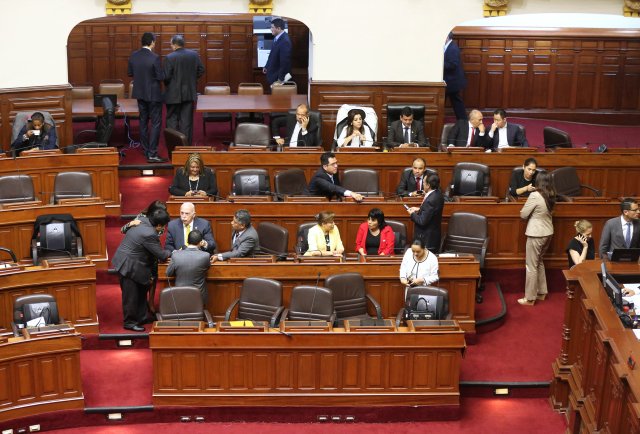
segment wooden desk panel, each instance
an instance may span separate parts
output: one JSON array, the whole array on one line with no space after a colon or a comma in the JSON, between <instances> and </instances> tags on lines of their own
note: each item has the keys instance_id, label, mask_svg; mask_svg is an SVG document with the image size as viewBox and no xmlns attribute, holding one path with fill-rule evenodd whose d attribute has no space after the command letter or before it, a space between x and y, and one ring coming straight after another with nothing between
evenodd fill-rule
<instances>
[{"instance_id":1,"label":"wooden desk panel","mask_svg":"<svg viewBox=\"0 0 640 434\"><path fill-rule=\"evenodd\" d=\"M385 152L357 153L339 152L337 156L341 171L350 168L372 168L378 170L380 189L386 195L394 194L403 170L411 166L413 159L419 156L426 159L428 168L436 169L440 175L443 191L451 180L454 165L459 162L474 162L488 165L491 169L491 185L494 196L505 197L513 168L517 166L521 167L528 155L517 155L506 153L440 153L420 150L416 152ZM533 153L540 167L550 171L560 167L571 166L576 167L582 183L603 190L603 196L617 197L638 194L638 180L640 176L640 168L637 163L638 155L631 150L629 153L611 154L579 153ZM226 196L231 190L231 179L235 170L243 168L266 168L269 172L272 187L275 174L286 169L299 168L305 171L308 181L320 166L320 153L272 152L253 153L201 151L205 164L216 170L219 195ZM177 149L172 155L172 163L175 169L183 167L189 152Z\"/></svg>"},{"instance_id":2,"label":"wooden desk panel","mask_svg":"<svg viewBox=\"0 0 640 434\"><path fill-rule=\"evenodd\" d=\"M21 271L6 272L0 273L0 334L10 333L13 316L13 303L16 298L25 295L45 293L53 295L56 299L60 316L66 321L71 322L80 333L98 333L98 322L96 304L96 269L94 264L83 264L52 268L44 268L40 266L28 267Z\"/></svg>"},{"instance_id":3,"label":"wooden desk panel","mask_svg":"<svg viewBox=\"0 0 640 434\"><path fill-rule=\"evenodd\" d=\"M80 355L81 343L79 334L16 341L0 345L0 422L22 417L34 416L41 413L61 410L80 409L84 408L83 388L80 373Z\"/></svg>"},{"instance_id":4,"label":"wooden desk panel","mask_svg":"<svg viewBox=\"0 0 640 434\"><path fill-rule=\"evenodd\" d=\"M196 111L203 112L287 112L291 109L295 109L299 104L307 103L307 95L235 95L198 95Z\"/></svg>"},{"instance_id":5,"label":"wooden desk panel","mask_svg":"<svg viewBox=\"0 0 640 434\"><path fill-rule=\"evenodd\" d=\"M264 333L228 333L212 332L190 333L150 333L154 377L153 405L224 406L271 406L275 405L298 406L431 406L436 405L459 406L459 375L462 352L465 346L462 330L418 332L409 332L403 327L399 332L377 333L348 333L336 328L333 332L291 333L287 336L275 330Z\"/></svg>"},{"instance_id":6,"label":"wooden desk panel","mask_svg":"<svg viewBox=\"0 0 640 434\"><path fill-rule=\"evenodd\" d=\"M31 176L37 197L44 203L48 203L53 192L55 176L60 172L75 171L84 171L91 175L94 193L104 201L109 215L120 215L120 199L118 171L119 157L117 152L85 152L76 154L54 154L21 156L14 159L8 158L0 158L0 176L23 174Z\"/></svg>"},{"instance_id":7,"label":"wooden desk panel","mask_svg":"<svg viewBox=\"0 0 640 434\"><path fill-rule=\"evenodd\" d=\"M350 272L358 272L364 277L367 290L381 305L383 317L394 317L404 305L404 287L399 280L400 263L361 263L355 262L324 264L282 262L273 264L263 263L234 263L225 262L213 264L207 275L207 285L209 293L208 310L219 319L224 317L226 310L233 300L239 297L243 281L247 277L262 277L280 281L283 286L283 297L285 306L289 305L292 288L299 285L315 285L319 272L321 276L319 286L323 285L324 280L328 275ZM453 258L440 258L439 263L440 280L438 286L448 289L450 296L450 310L453 318L459 322L461 328L467 332L475 333L475 298L477 283L480 275L478 262L474 260L464 261ZM159 277L166 285L166 264L160 264Z\"/></svg>"},{"instance_id":8,"label":"wooden desk panel","mask_svg":"<svg viewBox=\"0 0 640 434\"><path fill-rule=\"evenodd\" d=\"M102 107L94 107L93 99L72 100L72 112L73 116L97 116L102 115ZM139 109L136 99L125 99L117 99L116 115L139 116Z\"/></svg>"},{"instance_id":9,"label":"wooden desk panel","mask_svg":"<svg viewBox=\"0 0 640 434\"><path fill-rule=\"evenodd\" d=\"M101 202L69 205L46 205L16 209L0 209L0 245L12 249L16 255L19 261L26 260L31 261L31 239L36 218L41 215L48 214L71 214L76 221L83 239L83 255L89 257L101 268L107 268L106 234L105 229L105 204Z\"/></svg>"},{"instance_id":10,"label":"wooden desk panel","mask_svg":"<svg viewBox=\"0 0 640 434\"><path fill-rule=\"evenodd\" d=\"M240 208L248 209L252 217L252 222L255 226L262 221L272 222L288 228L289 233L289 251L294 252L297 229L301 223L314 221L313 216L324 210L334 211L336 215L335 220L347 252L355 252L355 241L359 225L366 220L366 216L371 208L378 207L384 212L385 218L402 221L407 226L409 243L413 232L413 224L401 202L392 201L367 203L365 198L364 203L344 202L305 203L291 202L271 202L248 204L239 204L224 202L196 202L196 210L199 217L207 218L211 223L219 251L227 251L231 243L231 232L230 221L234 211ZM489 243L485 264L486 268L524 267L526 236L525 238L526 221L522 220L519 213L524 202L510 203L453 202L445 204L442 229L444 235L447 228L448 220L452 213L464 211L477 213L488 217ZM555 232L551 246L546 256L545 265L556 268L567 268L566 248L571 238L575 236L574 222L580 218L585 218L592 222L594 237L598 246L600 234L607 219L620 214L619 202L596 201L592 202L559 203L554 212L554 224ZM168 202L169 213L174 217L179 217L180 202Z\"/></svg>"}]
</instances>

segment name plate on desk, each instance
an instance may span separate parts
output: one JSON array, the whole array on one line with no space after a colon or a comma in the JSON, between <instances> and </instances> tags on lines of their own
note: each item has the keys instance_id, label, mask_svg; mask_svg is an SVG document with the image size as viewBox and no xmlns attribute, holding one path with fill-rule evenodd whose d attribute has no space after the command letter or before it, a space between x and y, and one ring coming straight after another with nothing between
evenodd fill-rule
<instances>
[{"instance_id":1,"label":"name plate on desk","mask_svg":"<svg viewBox=\"0 0 640 434\"><path fill-rule=\"evenodd\" d=\"M24 328L20 330L25 339L31 339L39 337L45 337L63 335L68 335L74 333L75 331L74 327L68 324L60 324L56 325L49 325L40 327L36 327Z\"/></svg>"},{"instance_id":2,"label":"name plate on desk","mask_svg":"<svg viewBox=\"0 0 640 434\"><path fill-rule=\"evenodd\" d=\"M364 196L362 202L364 203L381 202L385 202L386 198L383 196L375 196L371 195L373 196ZM355 200L351 197L346 197L345 196L344 201L349 202L355 202Z\"/></svg>"},{"instance_id":3,"label":"name plate on desk","mask_svg":"<svg viewBox=\"0 0 640 434\"><path fill-rule=\"evenodd\" d=\"M306 263L339 263L343 262L343 256L310 256L298 255L297 258L299 262Z\"/></svg>"},{"instance_id":4,"label":"name plate on desk","mask_svg":"<svg viewBox=\"0 0 640 434\"><path fill-rule=\"evenodd\" d=\"M390 319L384 319L370 318L368 319L358 319L344 320L344 324L346 332L392 332L396 331L396 327L394 321Z\"/></svg>"},{"instance_id":5,"label":"name plate on desk","mask_svg":"<svg viewBox=\"0 0 640 434\"><path fill-rule=\"evenodd\" d=\"M499 148L497 151L501 153L520 154L525 154L534 153L538 151L537 148L527 147L502 147L504 148Z\"/></svg>"},{"instance_id":6,"label":"name plate on desk","mask_svg":"<svg viewBox=\"0 0 640 434\"><path fill-rule=\"evenodd\" d=\"M29 201L9 203L0 205L0 209L6 210L32 208L42 206L42 201L38 200L33 200L35 201Z\"/></svg>"},{"instance_id":7,"label":"name plate on desk","mask_svg":"<svg viewBox=\"0 0 640 434\"><path fill-rule=\"evenodd\" d=\"M280 322L280 330L286 332L308 332L327 331L327 332L332 330L332 326L329 322L325 321L312 320L308 321L300 321L288 320Z\"/></svg>"},{"instance_id":8,"label":"name plate on desk","mask_svg":"<svg viewBox=\"0 0 640 434\"><path fill-rule=\"evenodd\" d=\"M206 146L176 146L174 150L175 151L182 151L190 153L204 152L208 152L215 151L212 147Z\"/></svg>"},{"instance_id":9,"label":"name plate on desk","mask_svg":"<svg viewBox=\"0 0 640 434\"><path fill-rule=\"evenodd\" d=\"M455 196L454 199L457 202L471 202L492 203L497 203L499 202L499 198L495 196Z\"/></svg>"},{"instance_id":10,"label":"name plate on desk","mask_svg":"<svg viewBox=\"0 0 640 434\"><path fill-rule=\"evenodd\" d=\"M366 255L363 262L368 263L394 263L401 264L403 257L402 255L397 256L375 255Z\"/></svg>"},{"instance_id":11,"label":"name plate on desk","mask_svg":"<svg viewBox=\"0 0 640 434\"><path fill-rule=\"evenodd\" d=\"M410 331L456 331L460 330L458 322L454 320L408 320L407 324Z\"/></svg>"},{"instance_id":12,"label":"name plate on desk","mask_svg":"<svg viewBox=\"0 0 640 434\"><path fill-rule=\"evenodd\" d=\"M204 322L200 321L182 320L165 320L161 321L156 321L153 326L153 332L202 332L204 329Z\"/></svg>"},{"instance_id":13,"label":"name plate on desk","mask_svg":"<svg viewBox=\"0 0 640 434\"><path fill-rule=\"evenodd\" d=\"M228 197L228 201L234 203L244 203L267 202L272 202L272 195L235 195L237 196L230 195Z\"/></svg>"},{"instance_id":14,"label":"name plate on desk","mask_svg":"<svg viewBox=\"0 0 640 434\"><path fill-rule=\"evenodd\" d=\"M26 266L15 263L9 262L3 262L5 263L0 263L0 273L9 273L17 271L21 271L25 269L25 267Z\"/></svg>"},{"instance_id":15,"label":"name plate on desk","mask_svg":"<svg viewBox=\"0 0 640 434\"><path fill-rule=\"evenodd\" d=\"M73 258L51 258L42 260L42 264L43 268L58 268L78 265L89 264L93 263L89 257L75 257Z\"/></svg>"},{"instance_id":16,"label":"name plate on desk","mask_svg":"<svg viewBox=\"0 0 640 434\"><path fill-rule=\"evenodd\" d=\"M236 320L232 321L226 321L218 323L218 331L221 332L242 333L249 332L247 333L258 332L266 332L268 329L268 323L264 321L240 320Z\"/></svg>"},{"instance_id":17,"label":"name plate on desk","mask_svg":"<svg viewBox=\"0 0 640 434\"><path fill-rule=\"evenodd\" d=\"M207 196L175 196L171 195L169 198L169 201L182 202L207 202L211 201L212 198L211 198Z\"/></svg>"},{"instance_id":18,"label":"name plate on desk","mask_svg":"<svg viewBox=\"0 0 640 434\"><path fill-rule=\"evenodd\" d=\"M315 203L320 202L328 202L328 198L321 196L285 196L284 202L311 202Z\"/></svg>"},{"instance_id":19,"label":"name plate on desk","mask_svg":"<svg viewBox=\"0 0 640 434\"><path fill-rule=\"evenodd\" d=\"M287 146L282 148L283 153L284 152L294 152L303 153L318 152L323 151L322 147L291 147Z\"/></svg>"},{"instance_id":20,"label":"name plate on desk","mask_svg":"<svg viewBox=\"0 0 640 434\"><path fill-rule=\"evenodd\" d=\"M274 255L261 255L253 257L242 257L230 258L229 261L231 263L275 263L276 259Z\"/></svg>"},{"instance_id":21,"label":"name plate on desk","mask_svg":"<svg viewBox=\"0 0 640 434\"><path fill-rule=\"evenodd\" d=\"M73 205L86 204L101 203L102 199L99 197L84 197L80 198L65 198L59 199L57 203L60 205Z\"/></svg>"},{"instance_id":22,"label":"name plate on desk","mask_svg":"<svg viewBox=\"0 0 640 434\"><path fill-rule=\"evenodd\" d=\"M351 147L345 146L347 147L338 147L337 150L339 152L355 152L353 153L362 152L377 152L381 149L380 148L376 146L366 147Z\"/></svg>"},{"instance_id":23,"label":"name plate on desk","mask_svg":"<svg viewBox=\"0 0 640 434\"><path fill-rule=\"evenodd\" d=\"M478 153L483 152L486 150L482 147L464 147L448 146L447 148L447 152L450 153Z\"/></svg>"},{"instance_id":24,"label":"name plate on desk","mask_svg":"<svg viewBox=\"0 0 640 434\"><path fill-rule=\"evenodd\" d=\"M76 153L107 153L116 152L116 148L114 147L103 146L99 147L81 147L76 150Z\"/></svg>"}]
</instances>

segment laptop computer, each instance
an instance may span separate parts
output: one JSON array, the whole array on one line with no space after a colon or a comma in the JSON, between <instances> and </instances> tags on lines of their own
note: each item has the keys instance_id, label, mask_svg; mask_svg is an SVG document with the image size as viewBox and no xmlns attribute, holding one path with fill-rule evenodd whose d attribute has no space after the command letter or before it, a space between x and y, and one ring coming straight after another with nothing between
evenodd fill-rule
<instances>
[{"instance_id":1,"label":"laptop computer","mask_svg":"<svg viewBox=\"0 0 640 434\"><path fill-rule=\"evenodd\" d=\"M117 107L117 95L115 94L95 94L93 99L94 105L94 107L102 107L102 102L103 98L108 98L111 100L113 107Z\"/></svg>"},{"instance_id":2,"label":"laptop computer","mask_svg":"<svg viewBox=\"0 0 640 434\"><path fill-rule=\"evenodd\" d=\"M640 248L623 248L619 249L614 249L611 254L610 261L613 262L638 262L640 255Z\"/></svg>"}]
</instances>

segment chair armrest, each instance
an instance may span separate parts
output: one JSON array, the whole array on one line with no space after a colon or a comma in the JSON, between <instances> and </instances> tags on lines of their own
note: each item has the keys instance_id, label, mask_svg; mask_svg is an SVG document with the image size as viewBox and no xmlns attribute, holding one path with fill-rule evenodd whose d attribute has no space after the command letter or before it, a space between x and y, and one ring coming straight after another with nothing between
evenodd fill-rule
<instances>
[{"instance_id":1,"label":"chair armrest","mask_svg":"<svg viewBox=\"0 0 640 434\"><path fill-rule=\"evenodd\" d=\"M399 327L405 315L405 307L401 308L396 317L396 327Z\"/></svg>"},{"instance_id":2,"label":"chair armrest","mask_svg":"<svg viewBox=\"0 0 640 434\"><path fill-rule=\"evenodd\" d=\"M34 239L32 239L31 242L31 252L33 260L34 265L37 265L38 261L38 256L37 241Z\"/></svg>"},{"instance_id":3,"label":"chair armrest","mask_svg":"<svg viewBox=\"0 0 640 434\"><path fill-rule=\"evenodd\" d=\"M489 237L487 237L484 241L481 249L480 258L480 269L483 269L484 267L485 260L487 249L488 249Z\"/></svg>"},{"instance_id":4,"label":"chair armrest","mask_svg":"<svg viewBox=\"0 0 640 434\"><path fill-rule=\"evenodd\" d=\"M509 193L509 189L505 197L505 201L508 202L516 202L517 200L513 195Z\"/></svg>"},{"instance_id":5,"label":"chair armrest","mask_svg":"<svg viewBox=\"0 0 640 434\"><path fill-rule=\"evenodd\" d=\"M332 325L335 324L336 318L336 312L334 311L330 317L330 319L329 320Z\"/></svg>"},{"instance_id":6,"label":"chair armrest","mask_svg":"<svg viewBox=\"0 0 640 434\"><path fill-rule=\"evenodd\" d=\"M573 202L573 201L572 197L566 195L560 194L558 194L557 197L559 202Z\"/></svg>"},{"instance_id":7,"label":"chair armrest","mask_svg":"<svg viewBox=\"0 0 640 434\"><path fill-rule=\"evenodd\" d=\"M378 319L382 319L381 307L380 305L374 297L367 293L366 296L367 298L371 303L374 307L376 311L376 315Z\"/></svg>"},{"instance_id":8,"label":"chair armrest","mask_svg":"<svg viewBox=\"0 0 640 434\"><path fill-rule=\"evenodd\" d=\"M158 321L163 321L164 319L161 313L160 312L156 312L156 317Z\"/></svg>"},{"instance_id":9,"label":"chair armrest","mask_svg":"<svg viewBox=\"0 0 640 434\"><path fill-rule=\"evenodd\" d=\"M229 321L230 319L231 314L236 305L239 303L239 298L236 298L231 304L226 311L224 321Z\"/></svg>"},{"instance_id":10,"label":"chair armrest","mask_svg":"<svg viewBox=\"0 0 640 434\"><path fill-rule=\"evenodd\" d=\"M602 196L602 192L599 190L591 186L581 184L581 188L584 188L590 190L594 195L594 197L600 197Z\"/></svg>"},{"instance_id":11,"label":"chair armrest","mask_svg":"<svg viewBox=\"0 0 640 434\"><path fill-rule=\"evenodd\" d=\"M284 306L280 306L272 316L271 318L270 325L271 328L275 328L278 323L279 323L279 319L284 310Z\"/></svg>"},{"instance_id":12,"label":"chair armrest","mask_svg":"<svg viewBox=\"0 0 640 434\"><path fill-rule=\"evenodd\" d=\"M288 312L289 312L288 308L285 308L282 313L281 317L281 321L286 320L288 316Z\"/></svg>"},{"instance_id":13,"label":"chair armrest","mask_svg":"<svg viewBox=\"0 0 640 434\"><path fill-rule=\"evenodd\" d=\"M208 328L212 328L215 327L215 323L211 315L207 309L204 309L203 312L206 319Z\"/></svg>"},{"instance_id":14,"label":"chair armrest","mask_svg":"<svg viewBox=\"0 0 640 434\"><path fill-rule=\"evenodd\" d=\"M82 239L79 235L77 238L76 236L77 249L78 253L78 257L83 257L83 244Z\"/></svg>"}]
</instances>

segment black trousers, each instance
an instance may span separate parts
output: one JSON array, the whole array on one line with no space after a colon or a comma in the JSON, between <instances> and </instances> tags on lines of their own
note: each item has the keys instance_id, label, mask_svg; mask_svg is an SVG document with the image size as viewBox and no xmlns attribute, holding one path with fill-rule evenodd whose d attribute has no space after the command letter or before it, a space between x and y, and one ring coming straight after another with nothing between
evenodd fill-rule
<instances>
[{"instance_id":1,"label":"black trousers","mask_svg":"<svg viewBox=\"0 0 640 434\"><path fill-rule=\"evenodd\" d=\"M122 298L123 322L125 327L130 327L143 324L146 318L147 310L147 292L149 288L149 284L140 284L127 277L120 275L120 283L122 294Z\"/></svg>"},{"instance_id":2,"label":"black trousers","mask_svg":"<svg viewBox=\"0 0 640 434\"><path fill-rule=\"evenodd\" d=\"M137 99L140 118L140 141L147 158L152 157L158 157L157 153L162 123L162 102L148 101ZM151 128L149 132L149 120L151 123Z\"/></svg>"},{"instance_id":3,"label":"black trousers","mask_svg":"<svg viewBox=\"0 0 640 434\"><path fill-rule=\"evenodd\" d=\"M445 92L445 96L449 98L450 101L457 120L463 120L467 119L467 116L465 108L464 103L460 94L460 90L455 92Z\"/></svg>"},{"instance_id":4,"label":"black trousers","mask_svg":"<svg viewBox=\"0 0 640 434\"><path fill-rule=\"evenodd\" d=\"M189 146L192 144L193 116L193 100L176 104L167 104L166 127L177 130L186 135Z\"/></svg>"}]
</instances>

